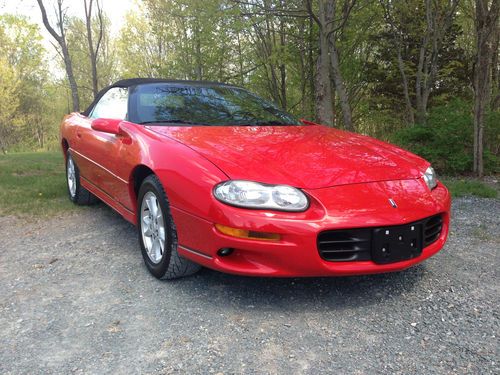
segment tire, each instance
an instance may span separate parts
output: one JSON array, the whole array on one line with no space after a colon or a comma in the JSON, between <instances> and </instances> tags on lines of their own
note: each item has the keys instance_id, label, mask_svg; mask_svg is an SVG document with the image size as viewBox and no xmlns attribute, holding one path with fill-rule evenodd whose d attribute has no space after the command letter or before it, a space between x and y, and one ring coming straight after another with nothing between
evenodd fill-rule
<instances>
[{"instance_id":1,"label":"tire","mask_svg":"<svg viewBox=\"0 0 500 375\"><path fill-rule=\"evenodd\" d=\"M143 181L139 190L137 206L138 234L141 250L145 264L152 275L159 279L169 280L191 275L197 272L201 266L180 256L177 251L178 245L176 228L172 218L167 197L162 185L158 178L154 175L150 175Z\"/></svg>"},{"instance_id":2,"label":"tire","mask_svg":"<svg viewBox=\"0 0 500 375\"><path fill-rule=\"evenodd\" d=\"M70 151L68 150L66 160L66 178L68 195L70 200L74 203L78 205L91 205L97 203L98 199L91 193L88 190L81 186L80 179L80 175L78 167L73 159Z\"/></svg>"}]
</instances>

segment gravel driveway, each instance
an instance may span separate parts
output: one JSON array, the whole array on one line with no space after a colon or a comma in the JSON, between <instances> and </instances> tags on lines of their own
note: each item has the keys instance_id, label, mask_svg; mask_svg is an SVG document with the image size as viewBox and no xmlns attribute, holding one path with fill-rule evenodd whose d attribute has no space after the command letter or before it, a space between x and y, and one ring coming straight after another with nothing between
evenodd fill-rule
<instances>
[{"instance_id":1,"label":"gravel driveway","mask_svg":"<svg viewBox=\"0 0 500 375\"><path fill-rule=\"evenodd\" d=\"M134 227L102 204L66 218L27 222L9 217L0 217L0 373L109 373L114 374L155 373L223 374L242 373L320 374L343 373L499 373L499 299L500 200L461 198L453 203L453 227L448 243L443 251L423 264L401 273L361 277L306 279L270 279L238 277L205 270L192 277L172 282L158 281L149 275L142 262Z\"/></svg>"}]
</instances>

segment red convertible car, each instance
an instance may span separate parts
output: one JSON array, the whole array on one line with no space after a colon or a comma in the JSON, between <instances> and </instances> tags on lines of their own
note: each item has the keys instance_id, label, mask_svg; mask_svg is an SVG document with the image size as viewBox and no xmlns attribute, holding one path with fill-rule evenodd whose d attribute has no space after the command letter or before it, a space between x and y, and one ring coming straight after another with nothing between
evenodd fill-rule
<instances>
[{"instance_id":1,"label":"red convertible car","mask_svg":"<svg viewBox=\"0 0 500 375\"><path fill-rule=\"evenodd\" d=\"M100 199L137 226L140 246L146 266L156 278L170 279L192 274L202 266L229 273L258 276L333 276L377 273L403 270L437 253L445 243L449 227L450 196L427 161L402 149L374 139L297 119L244 89L219 83L149 79L121 80L103 90L86 112L69 114L61 124L61 139L66 165L69 198L76 204L88 204Z\"/></svg>"}]
</instances>

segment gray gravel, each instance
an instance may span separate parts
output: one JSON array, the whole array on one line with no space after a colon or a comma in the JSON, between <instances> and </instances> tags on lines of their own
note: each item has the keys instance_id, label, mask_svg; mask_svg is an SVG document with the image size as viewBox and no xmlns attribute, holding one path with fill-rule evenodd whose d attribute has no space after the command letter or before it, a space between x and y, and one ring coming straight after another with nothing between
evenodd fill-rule
<instances>
[{"instance_id":1,"label":"gray gravel","mask_svg":"<svg viewBox=\"0 0 500 375\"><path fill-rule=\"evenodd\" d=\"M443 251L423 264L401 273L349 278L281 279L245 278L204 270L192 277L172 282L158 281L149 275L142 262L134 228L105 206L85 209L67 218L28 222L10 217L0 217L0 373L100 373L123 374L146 373L249 373L315 374L330 373L499 373L499 298L500 200L462 198L454 201L452 233Z\"/></svg>"}]
</instances>

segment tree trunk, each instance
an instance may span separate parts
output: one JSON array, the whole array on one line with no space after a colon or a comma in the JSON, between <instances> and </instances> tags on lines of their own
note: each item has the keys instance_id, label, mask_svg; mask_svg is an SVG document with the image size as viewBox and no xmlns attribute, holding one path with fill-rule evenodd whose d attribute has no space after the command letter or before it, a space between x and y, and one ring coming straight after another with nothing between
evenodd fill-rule
<instances>
[{"instance_id":1,"label":"tree trunk","mask_svg":"<svg viewBox=\"0 0 500 375\"><path fill-rule=\"evenodd\" d=\"M476 10L476 58L474 70L474 158L473 171L478 177L482 177L484 173L483 153L484 145L484 122L486 109L488 108L491 96L491 63L493 55L494 31L497 27L499 12L499 0L493 0L490 8L488 11L488 0L475 0Z\"/></svg>"},{"instance_id":2,"label":"tree trunk","mask_svg":"<svg viewBox=\"0 0 500 375\"><path fill-rule=\"evenodd\" d=\"M306 104L305 100L306 94L306 86L307 82L306 75L306 66L305 62L306 54L306 49L305 26L305 22L301 21L298 25L298 30L299 40L298 44L299 50L298 59L299 65L300 87L300 95L301 93L300 106L301 112L304 116L306 113Z\"/></svg>"},{"instance_id":3,"label":"tree trunk","mask_svg":"<svg viewBox=\"0 0 500 375\"><path fill-rule=\"evenodd\" d=\"M415 88L416 114L416 123L421 125L425 124L426 116L426 106L424 105L423 94L424 80L427 72L425 71L426 65L426 53L428 41L428 34L426 33L422 40L422 44L420 48L416 75Z\"/></svg>"},{"instance_id":4,"label":"tree trunk","mask_svg":"<svg viewBox=\"0 0 500 375\"><path fill-rule=\"evenodd\" d=\"M99 23L99 33L96 46L94 47L93 37L92 22L92 17L94 0L89 0L87 7L87 0L84 0L86 26L88 47L89 51L89 56L91 65L92 77L92 88L94 99L97 97L98 91L98 81L97 62L97 58L99 51L100 46L103 35L103 26L102 12L98 0L96 1L97 11L97 15Z\"/></svg>"},{"instance_id":5,"label":"tree trunk","mask_svg":"<svg viewBox=\"0 0 500 375\"><path fill-rule=\"evenodd\" d=\"M243 59L241 43L240 35L240 31L238 29L237 33L238 53L238 61L239 69L240 85L243 86L244 84L244 76L243 63Z\"/></svg>"},{"instance_id":6,"label":"tree trunk","mask_svg":"<svg viewBox=\"0 0 500 375\"><path fill-rule=\"evenodd\" d=\"M401 55L401 47L398 43L397 49L398 67L401 75L403 87L403 91L405 99L407 118L408 124L413 126L415 123L414 109L412 105L409 93L409 89L408 80L406 74L404 62Z\"/></svg>"},{"instance_id":7,"label":"tree trunk","mask_svg":"<svg viewBox=\"0 0 500 375\"><path fill-rule=\"evenodd\" d=\"M339 96L345 124L348 129L352 129L352 117L346 88L345 88L339 64L338 52L335 45L336 32L344 27L355 0L345 2L344 13L340 19L336 19L336 0L319 0L317 15L313 10L312 0L305 0L304 4L310 17L319 27L319 54L316 67L315 88L315 97L316 117L318 122L331 126L333 126L335 121L334 116L334 93L336 92ZM335 91L333 91L332 78L334 78Z\"/></svg>"},{"instance_id":8,"label":"tree trunk","mask_svg":"<svg viewBox=\"0 0 500 375\"><path fill-rule=\"evenodd\" d=\"M339 60L338 56L338 52L336 48L335 41L332 36L330 43L330 54L333 77L335 86L339 99L343 117L344 128L350 131L355 131L352 121L352 114L347 91L345 87L343 77L340 68Z\"/></svg>"},{"instance_id":9,"label":"tree trunk","mask_svg":"<svg viewBox=\"0 0 500 375\"><path fill-rule=\"evenodd\" d=\"M316 113L316 118L318 122L329 126L333 126L334 122L332 96L331 81L329 64L330 64L328 56L328 43L324 35L320 35L320 53L317 60L316 83L315 91Z\"/></svg>"},{"instance_id":10,"label":"tree trunk","mask_svg":"<svg viewBox=\"0 0 500 375\"><path fill-rule=\"evenodd\" d=\"M4 145L4 140L3 142L4 136L0 136L0 149L3 155L4 154L5 156L6 152L6 145Z\"/></svg>"},{"instance_id":11,"label":"tree trunk","mask_svg":"<svg viewBox=\"0 0 500 375\"><path fill-rule=\"evenodd\" d=\"M72 100L72 112L79 112L80 106L78 88L75 77L73 71L72 62L65 40L61 44L61 49L63 53L63 58L65 66L67 76L70 87Z\"/></svg>"},{"instance_id":12,"label":"tree trunk","mask_svg":"<svg viewBox=\"0 0 500 375\"><path fill-rule=\"evenodd\" d=\"M319 33L319 45L320 49L317 61L315 96L316 108L316 118L318 122L329 126L333 126L334 120L331 82L329 50L329 33L330 27L327 27L326 15L328 11L328 5L322 0L319 1L318 22L320 28Z\"/></svg>"},{"instance_id":13,"label":"tree trunk","mask_svg":"<svg viewBox=\"0 0 500 375\"><path fill-rule=\"evenodd\" d=\"M279 65L280 77L280 87L281 105L284 110L287 110L288 104L287 99L286 86L287 88L286 81L286 67L284 63ZM284 22L282 18L280 20L280 32L279 39L280 43L281 51L284 51L286 46L285 31Z\"/></svg>"},{"instance_id":14,"label":"tree trunk","mask_svg":"<svg viewBox=\"0 0 500 375\"><path fill-rule=\"evenodd\" d=\"M500 55L500 25L498 21L496 27L494 31L493 44L493 55L491 65L492 75L492 93L491 110L494 111L500 109L500 63L499 59Z\"/></svg>"},{"instance_id":15,"label":"tree trunk","mask_svg":"<svg viewBox=\"0 0 500 375\"><path fill-rule=\"evenodd\" d=\"M74 75L71 58L66 42L64 26L65 20L65 14L62 7L63 0L57 0L57 23L60 31L60 35L53 29L49 22L45 8L42 0L37 0L42 15L42 19L45 27L60 46L65 66L66 73L71 91L72 103L72 108L74 112L78 112L80 108L78 89Z\"/></svg>"},{"instance_id":16,"label":"tree trunk","mask_svg":"<svg viewBox=\"0 0 500 375\"><path fill-rule=\"evenodd\" d=\"M196 40L196 79L198 80L202 80L203 76L202 64L201 45L201 43L198 36L198 38Z\"/></svg>"},{"instance_id":17,"label":"tree trunk","mask_svg":"<svg viewBox=\"0 0 500 375\"><path fill-rule=\"evenodd\" d=\"M430 90L429 63L429 42L431 37L435 35L436 31L433 24L432 11L433 13L431 0L425 0L426 18L426 29L420 46L418 64L417 66L415 90L416 106L416 122L421 125L425 125L427 114L427 102L428 94L425 90Z\"/></svg>"},{"instance_id":18,"label":"tree trunk","mask_svg":"<svg viewBox=\"0 0 500 375\"><path fill-rule=\"evenodd\" d=\"M37 119L37 121L39 124L36 129L35 134L36 132L36 137L38 144L38 148L43 149L44 147L44 132L43 125L39 123L43 120L41 119Z\"/></svg>"},{"instance_id":19,"label":"tree trunk","mask_svg":"<svg viewBox=\"0 0 500 375\"><path fill-rule=\"evenodd\" d=\"M310 19L308 29L309 27L308 34L308 65L308 70L309 94L310 96L308 101L310 105L309 110L309 114L312 116L315 110L315 78L314 80L315 74L315 67L314 50L315 40L313 40L314 34L313 21L314 20Z\"/></svg>"}]
</instances>

